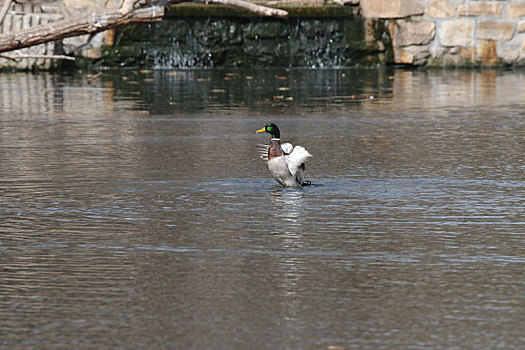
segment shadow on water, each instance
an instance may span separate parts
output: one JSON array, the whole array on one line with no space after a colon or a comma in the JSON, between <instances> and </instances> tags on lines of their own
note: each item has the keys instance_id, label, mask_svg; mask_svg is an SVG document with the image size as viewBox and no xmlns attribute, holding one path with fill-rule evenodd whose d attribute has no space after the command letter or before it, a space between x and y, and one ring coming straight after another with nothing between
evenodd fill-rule
<instances>
[{"instance_id":1,"label":"shadow on water","mask_svg":"<svg viewBox=\"0 0 525 350\"><path fill-rule=\"evenodd\" d=\"M0 347L5 348L286 348L474 348L523 348L523 243L524 203L523 150L525 75L522 71L375 70L269 70L105 71L94 81L84 74L0 74L0 257L2 264L0 271ZM315 156L308 163L307 178L313 184L298 190L280 187L270 176L265 163L258 158L255 145L263 141L254 131L270 121L278 123L284 141L302 145Z\"/></svg>"}]
</instances>

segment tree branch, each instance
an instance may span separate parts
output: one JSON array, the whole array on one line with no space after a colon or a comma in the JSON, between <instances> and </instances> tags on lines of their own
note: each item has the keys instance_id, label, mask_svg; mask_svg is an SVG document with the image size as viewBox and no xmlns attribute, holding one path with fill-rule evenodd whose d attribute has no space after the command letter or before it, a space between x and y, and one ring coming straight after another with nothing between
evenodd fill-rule
<instances>
[{"instance_id":1,"label":"tree branch","mask_svg":"<svg viewBox=\"0 0 525 350\"><path fill-rule=\"evenodd\" d=\"M220 4L240 8L257 14L263 16L282 17L286 17L289 12L282 10L259 5L245 1L239 0L193 0L192 2L208 4Z\"/></svg>"},{"instance_id":2,"label":"tree branch","mask_svg":"<svg viewBox=\"0 0 525 350\"><path fill-rule=\"evenodd\" d=\"M0 11L0 24L2 23L11 5L12 0L6 0L3 5Z\"/></svg>"},{"instance_id":3,"label":"tree branch","mask_svg":"<svg viewBox=\"0 0 525 350\"><path fill-rule=\"evenodd\" d=\"M11 32L0 35L0 53L15 50L65 38L87 34L92 34L113 28L135 23L148 23L161 21L165 13L164 5L176 3L187 2L188 0L143 0L139 3L144 7L135 8L136 0L123 0L120 8L100 13L94 13L89 16L66 19ZM240 0L189 0L191 2L210 4L220 4L240 8L264 16L286 17L288 13L283 10L270 8Z\"/></svg>"},{"instance_id":4,"label":"tree branch","mask_svg":"<svg viewBox=\"0 0 525 350\"><path fill-rule=\"evenodd\" d=\"M87 34L94 34L108 29L133 23L148 22L157 22L162 20L165 12L163 7L152 6L135 10L123 16L118 9L97 14L95 13L88 17L81 17L63 20L40 25L21 30L0 35L0 52L4 52L36 45L69 37Z\"/></svg>"},{"instance_id":5,"label":"tree branch","mask_svg":"<svg viewBox=\"0 0 525 350\"><path fill-rule=\"evenodd\" d=\"M68 60L75 61L75 58L73 57L68 56L64 55L25 55L21 54L15 55L0 54L0 57L3 58L9 59L14 61L18 61L22 59L53 59Z\"/></svg>"}]
</instances>

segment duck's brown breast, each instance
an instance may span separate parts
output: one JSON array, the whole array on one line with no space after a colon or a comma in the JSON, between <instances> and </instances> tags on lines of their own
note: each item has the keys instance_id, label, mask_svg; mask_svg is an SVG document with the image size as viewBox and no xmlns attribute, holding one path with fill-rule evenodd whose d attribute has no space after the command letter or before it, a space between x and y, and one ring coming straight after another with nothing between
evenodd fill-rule
<instances>
[{"instance_id":1,"label":"duck's brown breast","mask_svg":"<svg viewBox=\"0 0 525 350\"><path fill-rule=\"evenodd\" d=\"M273 158L282 156L283 154L283 152L280 143L280 139L272 139L270 142L270 144L268 150L268 158L269 160Z\"/></svg>"}]
</instances>

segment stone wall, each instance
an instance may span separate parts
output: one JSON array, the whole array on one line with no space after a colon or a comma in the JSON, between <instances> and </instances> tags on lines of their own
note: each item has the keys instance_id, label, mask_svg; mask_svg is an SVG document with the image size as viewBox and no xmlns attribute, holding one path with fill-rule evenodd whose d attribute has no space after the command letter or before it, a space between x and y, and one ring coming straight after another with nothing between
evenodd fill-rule
<instances>
[{"instance_id":1,"label":"stone wall","mask_svg":"<svg viewBox=\"0 0 525 350\"><path fill-rule=\"evenodd\" d=\"M170 23L148 26L149 35L161 38L152 44L146 39L133 40L133 30L127 32L129 36L121 34L116 47L103 52L103 62L110 64L112 60L121 64L171 67L228 65L233 66L260 65L309 66L345 66L380 63L439 66L525 66L525 0L333 0L337 5L311 0L303 0L289 8L291 16L286 20L274 19L244 18L217 7L200 11L194 8L172 11ZM286 0L269 4L280 7L286 6ZM163 36L165 32L174 34L164 41ZM263 31L264 35L254 35L258 31Z\"/></svg>"},{"instance_id":2,"label":"stone wall","mask_svg":"<svg viewBox=\"0 0 525 350\"><path fill-rule=\"evenodd\" d=\"M460 66L492 66L511 65L520 66L525 65L525 0L499 0L493 1L457 0L360 0L363 17L371 19L384 19L388 21L389 32L392 40L395 63L414 65Z\"/></svg>"},{"instance_id":3,"label":"stone wall","mask_svg":"<svg viewBox=\"0 0 525 350\"><path fill-rule=\"evenodd\" d=\"M160 23L118 29L115 46L111 47L115 31L71 38L19 51L14 54L42 54L63 53L86 58L88 62L109 66L190 67L271 65L275 66L314 67L367 65L381 63L440 66L525 66L525 0L285 0L259 2L288 10L290 15L288 19L260 18L222 6L188 5L172 6L167 19ZM0 26L0 33L20 29L70 16L76 16L117 6L121 0L19 0L13 6L31 5L31 11L13 9ZM35 68L49 68L52 61L39 59L16 61L0 59L0 67ZM35 4L52 2L56 6L46 6L34 13Z\"/></svg>"}]
</instances>

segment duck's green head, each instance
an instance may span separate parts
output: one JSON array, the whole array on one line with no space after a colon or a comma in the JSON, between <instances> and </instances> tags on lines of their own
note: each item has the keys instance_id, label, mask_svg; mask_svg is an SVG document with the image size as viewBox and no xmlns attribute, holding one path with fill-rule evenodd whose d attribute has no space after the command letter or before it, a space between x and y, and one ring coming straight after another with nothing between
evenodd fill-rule
<instances>
[{"instance_id":1,"label":"duck's green head","mask_svg":"<svg viewBox=\"0 0 525 350\"><path fill-rule=\"evenodd\" d=\"M280 137L280 132L278 127L274 123L270 123L266 125L261 129L256 131L258 133L265 132L269 133L272 137L272 138L279 139Z\"/></svg>"}]
</instances>

